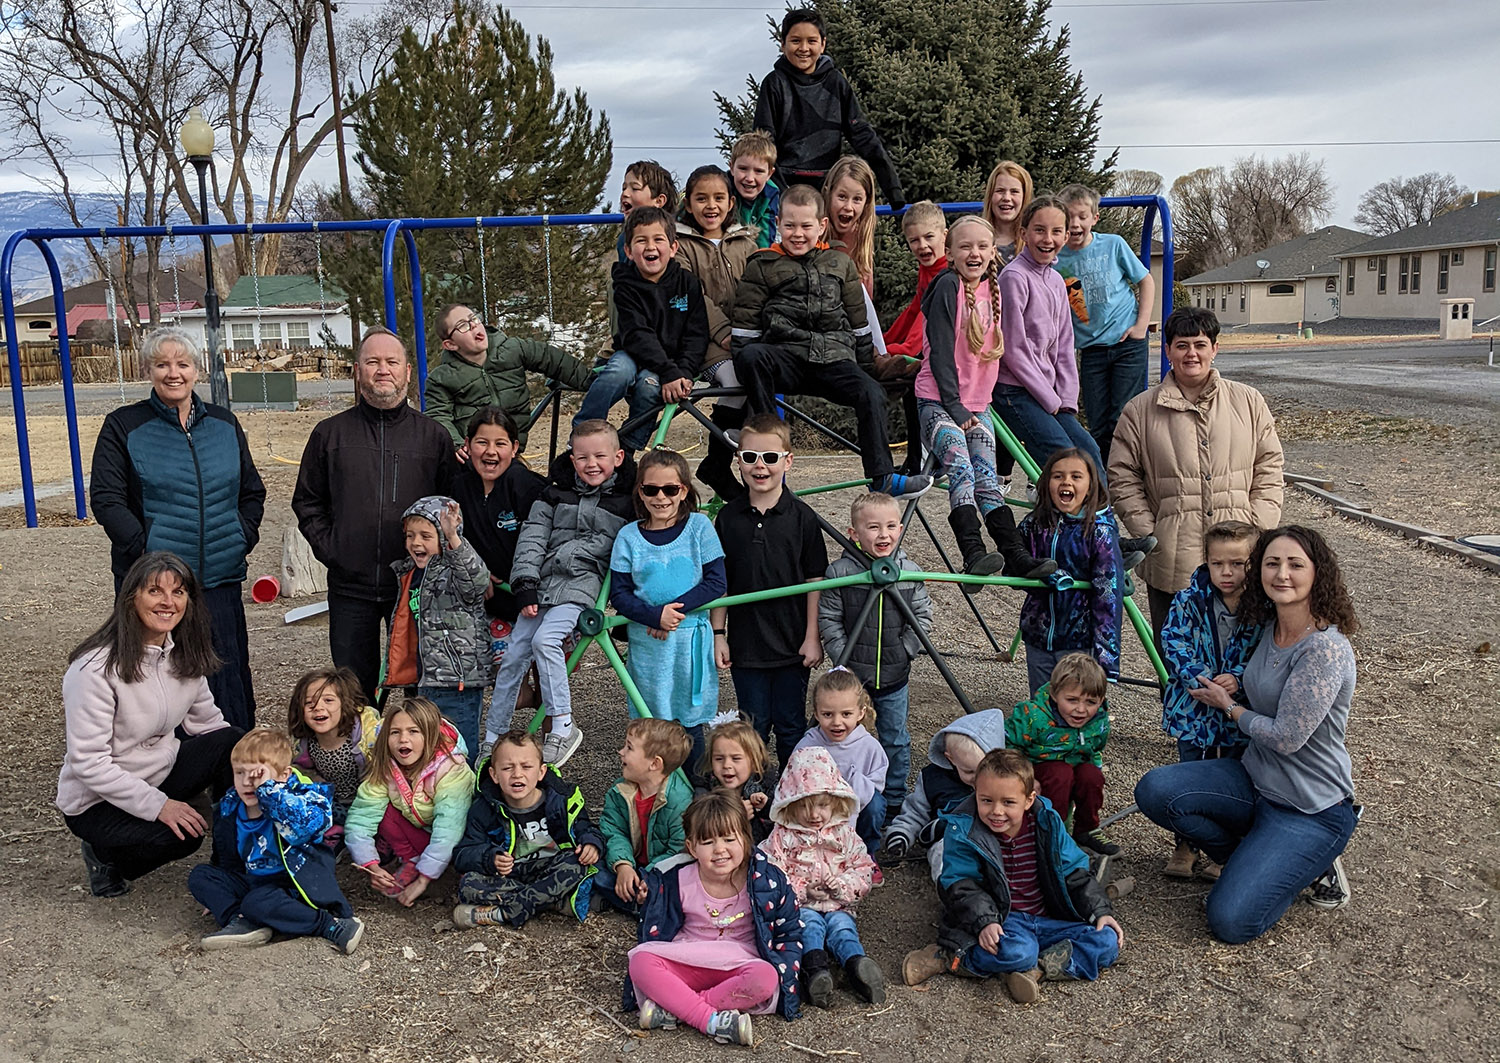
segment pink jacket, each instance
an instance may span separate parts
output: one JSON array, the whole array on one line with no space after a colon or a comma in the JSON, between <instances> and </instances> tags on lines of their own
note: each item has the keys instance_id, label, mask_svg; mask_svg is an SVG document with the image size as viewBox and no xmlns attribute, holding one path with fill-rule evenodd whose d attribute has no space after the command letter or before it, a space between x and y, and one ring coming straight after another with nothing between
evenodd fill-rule
<instances>
[{"instance_id":1,"label":"pink jacket","mask_svg":"<svg viewBox=\"0 0 1500 1063\"><path fill-rule=\"evenodd\" d=\"M106 651L102 649L72 662L63 679L62 692L65 715L66 752L58 783L56 806L66 815L77 815L103 801L141 819L154 822L168 798L157 787L174 767L180 744L174 732L180 724L189 735L203 734L228 726L213 698L205 678L179 679L172 674L170 664L173 643L169 635L165 646L146 646L140 682L127 684L105 669Z\"/></svg>"},{"instance_id":2,"label":"pink jacket","mask_svg":"<svg viewBox=\"0 0 1500 1063\"><path fill-rule=\"evenodd\" d=\"M761 848L768 858L785 872L801 905L822 912L851 908L871 890L875 864L849 818L857 805L852 788L843 780L827 750L818 746L795 750L779 781L769 815L776 825ZM800 825L788 813L788 806L801 798L818 794L829 794L834 798L835 813L830 822L818 830Z\"/></svg>"}]
</instances>

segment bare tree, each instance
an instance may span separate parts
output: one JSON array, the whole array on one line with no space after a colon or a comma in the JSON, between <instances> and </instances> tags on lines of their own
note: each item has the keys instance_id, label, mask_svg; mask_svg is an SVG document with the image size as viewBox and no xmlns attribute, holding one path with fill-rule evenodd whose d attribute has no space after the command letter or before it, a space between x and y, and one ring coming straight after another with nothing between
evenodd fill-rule
<instances>
[{"instance_id":1,"label":"bare tree","mask_svg":"<svg viewBox=\"0 0 1500 1063\"><path fill-rule=\"evenodd\" d=\"M1224 197L1224 171L1222 167L1209 167L1196 170L1178 177L1172 184L1169 196L1173 217L1178 269L1183 276L1190 276L1225 264L1234 257L1228 235L1228 212Z\"/></svg>"},{"instance_id":2,"label":"bare tree","mask_svg":"<svg viewBox=\"0 0 1500 1063\"><path fill-rule=\"evenodd\" d=\"M1323 162L1304 152L1272 159L1253 156L1238 158L1231 166L1200 169L1176 179L1170 193L1179 252L1184 274L1189 276L1296 237L1323 223L1332 214L1334 191Z\"/></svg>"},{"instance_id":3,"label":"bare tree","mask_svg":"<svg viewBox=\"0 0 1500 1063\"><path fill-rule=\"evenodd\" d=\"M1116 197L1133 196L1157 196L1164 186L1162 176L1152 171L1126 168L1114 171L1107 195ZM1134 248L1140 248L1144 211L1140 208L1105 208L1101 213L1099 230L1119 234Z\"/></svg>"},{"instance_id":4,"label":"bare tree","mask_svg":"<svg viewBox=\"0 0 1500 1063\"><path fill-rule=\"evenodd\" d=\"M1362 195L1353 221L1375 235L1382 236L1422 223L1467 203L1473 194L1450 173L1440 173L1433 171L1410 178L1396 177L1378 183Z\"/></svg>"}]
</instances>

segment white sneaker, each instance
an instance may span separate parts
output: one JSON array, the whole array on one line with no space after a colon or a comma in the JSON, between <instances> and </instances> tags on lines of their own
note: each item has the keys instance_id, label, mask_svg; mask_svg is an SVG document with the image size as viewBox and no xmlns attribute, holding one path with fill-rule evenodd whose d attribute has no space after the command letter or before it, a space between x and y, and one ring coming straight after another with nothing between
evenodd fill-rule
<instances>
[{"instance_id":1,"label":"white sneaker","mask_svg":"<svg viewBox=\"0 0 1500 1063\"><path fill-rule=\"evenodd\" d=\"M640 1029L648 1030L655 1029L674 1029L678 1024L678 1018L650 999L644 999L640 1002L638 1014L638 1025Z\"/></svg>"},{"instance_id":2,"label":"white sneaker","mask_svg":"<svg viewBox=\"0 0 1500 1063\"><path fill-rule=\"evenodd\" d=\"M753 1044L752 1028L750 1015L735 1010L715 1011L710 1018L705 1032L720 1044L735 1044L748 1046Z\"/></svg>"},{"instance_id":3,"label":"white sneaker","mask_svg":"<svg viewBox=\"0 0 1500 1063\"><path fill-rule=\"evenodd\" d=\"M555 732L549 733L545 736L543 744L543 762L559 768L580 748L583 739L582 729L575 724L566 735L560 735Z\"/></svg>"}]
</instances>

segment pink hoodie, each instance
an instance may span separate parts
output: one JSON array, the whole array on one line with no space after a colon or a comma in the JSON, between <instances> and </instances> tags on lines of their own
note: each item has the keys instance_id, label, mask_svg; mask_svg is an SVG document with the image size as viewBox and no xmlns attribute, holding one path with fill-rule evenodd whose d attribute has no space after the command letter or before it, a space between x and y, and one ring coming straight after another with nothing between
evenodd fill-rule
<instances>
[{"instance_id":1,"label":"pink hoodie","mask_svg":"<svg viewBox=\"0 0 1500 1063\"><path fill-rule=\"evenodd\" d=\"M769 815L776 825L761 848L768 858L785 872L802 906L825 912L851 908L871 890L875 864L849 818L857 805L853 790L842 778L826 748L810 747L794 751L778 783ZM835 811L830 821L819 829L803 826L789 814L789 806L798 799L825 793L834 799Z\"/></svg>"},{"instance_id":2,"label":"pink hoodie","mask_svg":"<svg viewBox=\"0 0 1500 1063\"><path fill-rule=\"evenodd\" d=\"M1055 269L1039 264L1025 249L1000 273L1001 318L1004 352L999 362L998 383L1023 387L1046 412L1055 416L1062 409L1078 410L1079 388L1071 313L1064 279Z\"/></svg>"}]
</instances>

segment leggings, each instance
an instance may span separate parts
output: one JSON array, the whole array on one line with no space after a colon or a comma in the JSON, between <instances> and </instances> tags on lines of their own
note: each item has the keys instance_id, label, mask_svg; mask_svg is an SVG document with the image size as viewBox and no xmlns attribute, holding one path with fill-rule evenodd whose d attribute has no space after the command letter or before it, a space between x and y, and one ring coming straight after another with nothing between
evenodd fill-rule
<instances>
[{"instance_id":1,"label":"leggings","mask_svg":"<svg viewBox=\"0 0 1500 1063\"><path fill-rule=\"evenodd\" d=\"M656 952L634 952L629 956L628 969L638 999L649 999L683 1022L705 1032L713 1012L728 1010L748 1012L773 1000L778 991L778 976L771 964L761 959L750 960L730 970L706 969L675 961Z\"/></svg>"},{"instance_id":2,"label":"leggings","mask_svg":"<svg viewBox=\"0 0 1500 1063\"><path fill-rule=\"evenodd\" d=\"M950 506L955 509L965 506L976 506L983 516L1004 505L1005 498L996 467L996 442L992 428L985 417L979 417L976 424L966 432L960 429L939 401L918 398L918 406L923 440L929 451L935 454L948 478Z\"/></svg>"}]
</instances>

